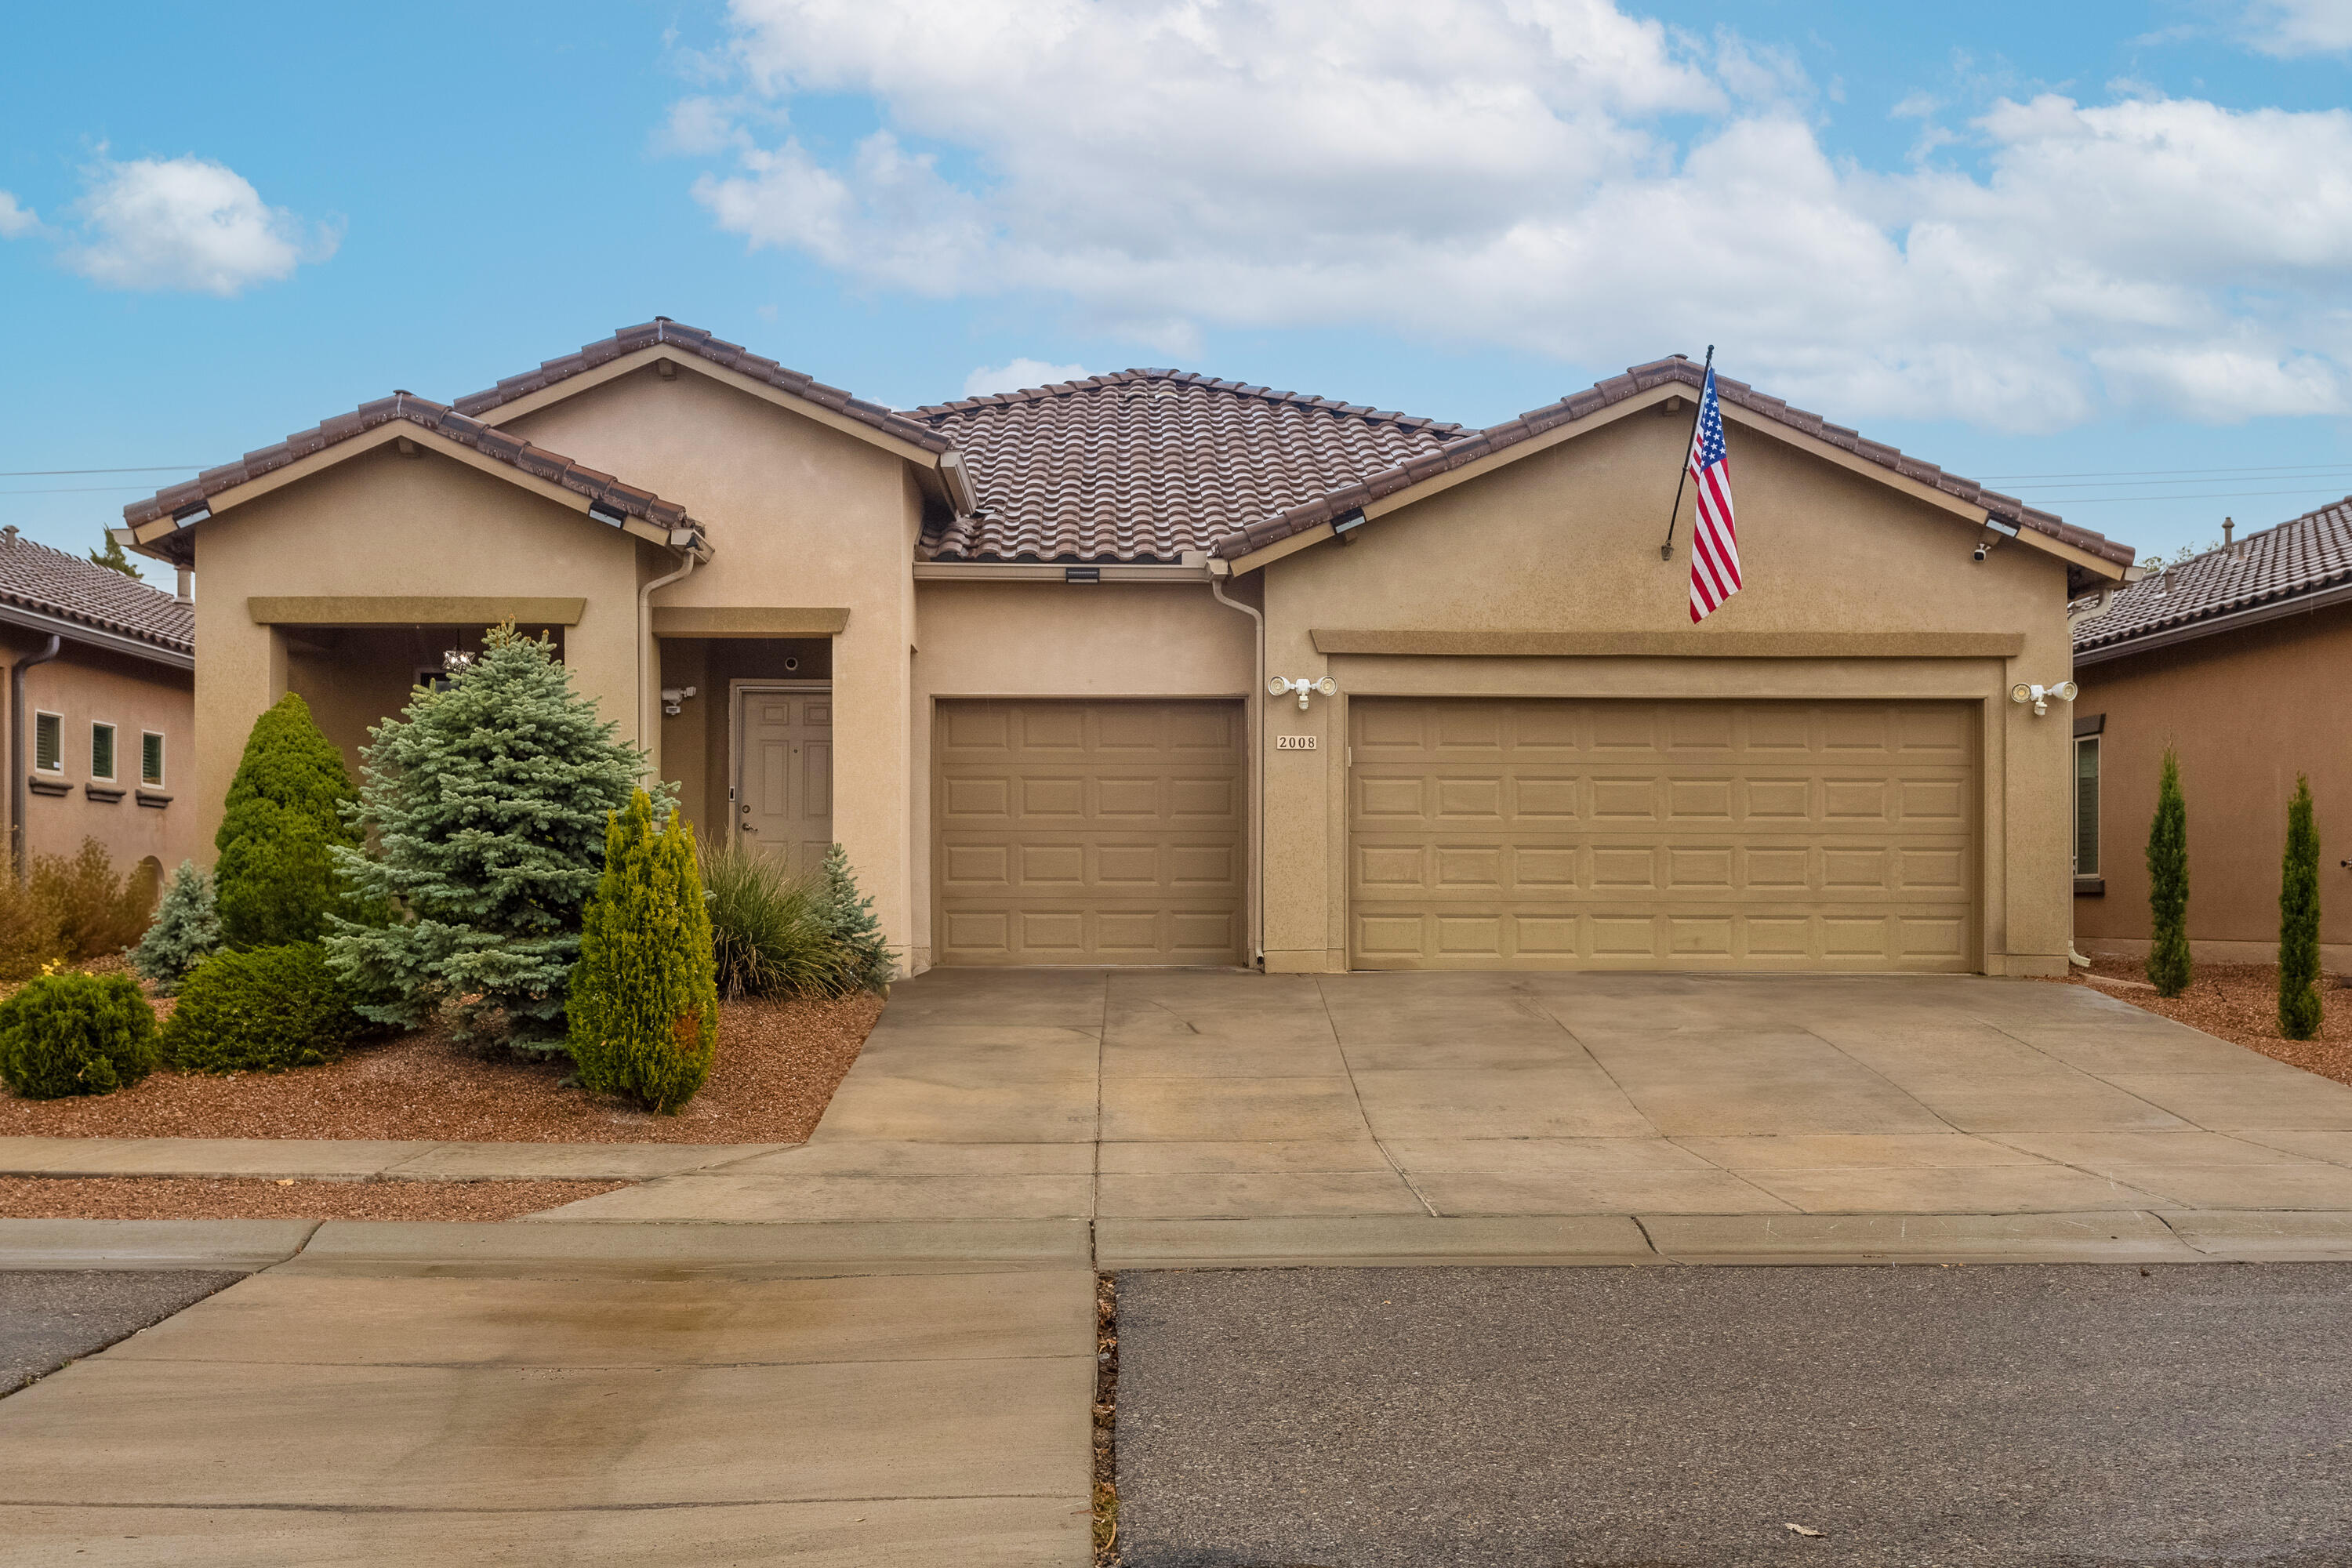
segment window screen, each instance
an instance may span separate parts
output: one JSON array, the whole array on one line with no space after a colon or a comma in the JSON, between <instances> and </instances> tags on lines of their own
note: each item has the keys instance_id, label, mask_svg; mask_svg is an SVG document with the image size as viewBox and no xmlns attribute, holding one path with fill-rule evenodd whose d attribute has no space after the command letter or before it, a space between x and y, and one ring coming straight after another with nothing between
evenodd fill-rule
<instances>
[{"instance_id":1,"label":"window screen","mask_svg":"<svg viewBox=\"0 0 2352 1568\"><path fill-rule=\"evenodd\" d=\"M159 732L144 731L142 737L142 784L149 787L161 788L165 782L164 764L164 736Z\"/></svg>"},{"instance_id":2,"label":"window screen","mask_svg":"<svg viewBox=\"0 0 2352 1568\"><path fill-rule=\"evenodd\" d=\"M90 773L96 779L112 779L115 774L115 727L110 724L93 723L91 727Z\"/></svg>"},{"instance_id":3,"label":"window screen","mask_svg":"<svg viewBox=\"0 0 2352 1568\"><path fill-rule=\"evenodd\" d=\"M2084 737L2075 741L2074 795L2074 876L2099 877L2099 805L2098 787L2100 740L2096 737Z\"/></svg>"},{"instance_id":4,"label":"window screen","mask_svg":"<svg viewBox=\"0 0 2352 1568\"><path fill-rule=\"evenodd\" d=\"M62 772L62 721L58 714L40 713L37 715L36 731L35 764L37 771Z\"/></svg>"}]
</instances>

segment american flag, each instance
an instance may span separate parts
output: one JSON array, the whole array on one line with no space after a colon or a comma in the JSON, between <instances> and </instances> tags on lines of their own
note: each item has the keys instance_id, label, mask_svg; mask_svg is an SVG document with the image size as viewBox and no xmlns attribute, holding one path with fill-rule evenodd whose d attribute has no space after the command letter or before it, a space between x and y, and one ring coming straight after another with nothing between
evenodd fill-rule
<instances>
[{"instance_id":1,"label":"american flag","mask_svg":"<svg viewBox=\"0 0 2352 1568\"><path fill-rule=\"evenodd\" d=\"M1689 613L1694 625L1717 609L1742 586L1726 447L1715 375L1711 368L1706 371L1687 467L1696 491L1693 535Z\"/></svg>"}]
</instances>

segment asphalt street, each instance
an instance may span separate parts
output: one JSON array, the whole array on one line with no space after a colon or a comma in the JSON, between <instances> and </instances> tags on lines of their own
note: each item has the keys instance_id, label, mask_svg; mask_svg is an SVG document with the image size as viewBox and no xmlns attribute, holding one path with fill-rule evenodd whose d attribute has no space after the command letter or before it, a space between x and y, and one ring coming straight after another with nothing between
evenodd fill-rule
<instances>
[{"instance_id":1,"label":"asphalt street","mask_svg":"<svg viewBox=\"0 0 2352 1568\"><path fill-rule=\"evenodd\" d=\"M73 1361L91 1354L170 1316L246 1277L239 1273L189 1271L63 1270L56 1271L0 1271L0 1395L12 1393Z\"/></svg>"},{"instance_id":2,"label":"asphalt street","mask_svg":"<svg viewBox=\"0 0 2352 1568\"><path fill-rule=\"evenodd\" d=\"M2316 1568L2352 1564L2352 1264L2099 1267L1286 1269L1131 1273L1120 1277L1117 1432L1122 1562L1129 1568L1746 1568L1746 1564L2006 1565L2059 1568L2216 1562Z\"/></svg>"}]
</instances>

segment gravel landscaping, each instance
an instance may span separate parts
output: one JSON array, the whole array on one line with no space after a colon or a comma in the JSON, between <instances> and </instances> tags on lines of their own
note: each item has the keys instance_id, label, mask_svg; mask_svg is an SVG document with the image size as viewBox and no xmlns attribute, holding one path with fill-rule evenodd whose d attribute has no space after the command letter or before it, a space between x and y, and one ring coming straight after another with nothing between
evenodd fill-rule
<instances>
[{"instance_id":1,"label":"gravel landscaping","mask_svg":"<svg viewBox=\"0 0 2352 1568\"><path fill-rule=\"evenodd\" d=\"M493 1221L511 1219L608 1192L629 1184L614 1182L511 1181L446 1182L403 1181L337 1182L192 1178L0 1178L0 1218L158 1219L265 1219Z\"/></svg>"},{"instance_id":2,"label":"gravel landscaping","mask_svg":"<svg viewBox=\"0 0 2352 1568\"><path fill-rule=\"evenodd\" d=\"M803 1141L814 1129L883 1009L881 997L862 994L837 999L749 1000L723 1005L716 1062L705 1089L677 1115L656 1115L562 1086L572 1064L560 1058L536 1062L480 1055L434 1033L356 1047L341 1062L277 1074L182 1075L164 1070L112 1095L37 1101L0 1096L0 1135L425 1140L464 1142L725 1143Z\"/></svg>"},{"instance_id":3,"label":"gravel landscaping","mask_svg":"<svg viewBox=\"0 0 2352 1568\"><path fill-rule=\"evenodd\" d=\"M2338 1082L2352 1085L2352 992L2324 980L2320 993L2326 1010L2319 1037L2307 1041L2286 1040L2277 1035L2277 966L2198 963L2191 985L2177 998L2162 998L2147 982L2137 959L2097 958L2088 978L2077 974L2073 981L2263 1055Z\"/></svg>"}]
</instances>

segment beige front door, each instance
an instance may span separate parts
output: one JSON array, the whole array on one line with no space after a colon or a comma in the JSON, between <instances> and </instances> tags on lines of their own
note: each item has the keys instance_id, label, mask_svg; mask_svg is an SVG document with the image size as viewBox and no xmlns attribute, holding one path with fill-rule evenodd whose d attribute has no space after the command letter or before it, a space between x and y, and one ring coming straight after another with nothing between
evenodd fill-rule
<instances>
[{"instance_id":1,"label":"beige front door","mask_svg":"<svg viewBox=\"0 0 2352 1568\"><path fill-rule=\"evenodd\" d=\"M1242 709L1236 702L1148 700L940 701L934 715L936 957L940 964L1234 964L1243 961L1245 805Z\"/></svg>"},{"instance_id":2,"label":"beige front door","mask_svg":"<svg viewBox=\"0 0 2352 1568\"><path fill-rule=\"evenodd\" d=\"M831 819L831 763L832 694L829 688L748 686L736 688L738 753L735 789L736 830L740 837L784 861L796 875L808 875L822 868L833 837Z\"/></svg>"},{"instance_id":3,"label":"beige front door","mask_svg":"<svg viewBox=\"0 0 2352 1568\"><path fill-rule=\"evenodd\" d=\"M1360 698L1351 702L1349 918L1352 963L1361 968L1962 971L1975 967L1976 711L1967 704L1920 702L1739 702Z\"/></svg>"}]
</instances>

